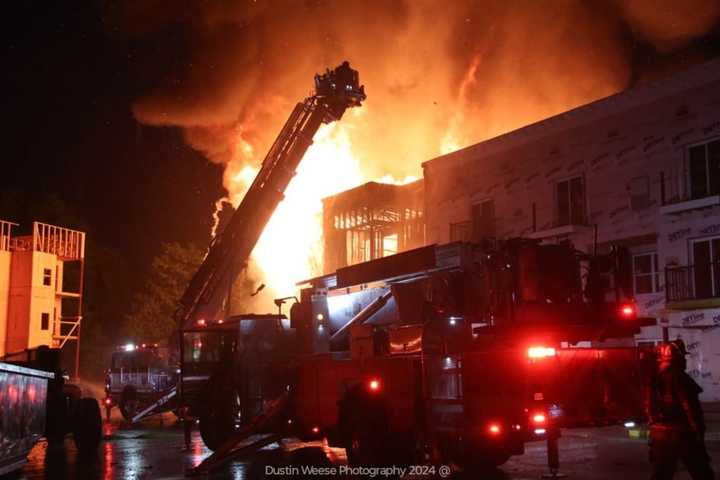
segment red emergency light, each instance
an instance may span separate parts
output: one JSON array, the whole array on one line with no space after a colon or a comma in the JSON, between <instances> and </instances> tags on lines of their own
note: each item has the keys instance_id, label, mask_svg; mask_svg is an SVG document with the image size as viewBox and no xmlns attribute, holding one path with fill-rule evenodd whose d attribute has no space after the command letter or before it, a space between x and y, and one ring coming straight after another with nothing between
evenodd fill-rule
<instances>
[{"instance_id":1,"label":"red emergency light","mask_svg":"<svg viewBox=\"0 0 720 480\"><path fill-rule=\"evenodd\" d=\"M620 307L619 312L621 316L622 317L626 319L631 319L635 317L637 313L636 307L632 304L622 304Z\"/></svg>"},{"instance_id":2,"label":"red emergency light","mask_svg":"<svg viewBox=\"0 0 720 480\"><path fill-rule=\"evenodd\" d=\"M208 324L207 323L205 319L200 319L196 322L197 326L204 327Z\"/></svg>"},{"instance_id":3,"label":"red emergency light","mask_svg":"<svg viewBox=\"0 0 720 480\"><path fill-rule=\"evenodd\" d=\"M532 419L535 424L544 424L546 421L546 417L544 413L537 413L533 415Z\"/></svg>"},{"instance_id":4,"label":"red emergency light","mask_svg":"<svg viewBox=\"0 0 720 480\"><path fill-rule=\"evenodd\" d=\"M112 399L108 397L104 401L105 404L109 406L110 405L112 404Z\"/></svg>"},{"instance_id":5,"label":"red emergency light","mask_svg":"<svg viewBox=\"0 0 720 480\"><path fill-rule=\"evenodd\" d=\"M502 431L501 425L498 423L493 422L489 424L488 428L488 432L492 435L499 435Z\"/></svg>"},{"instance_id":6,"label":"red emergency light","mask_svg":"<svg viewBox=\"0 0 720 480\"><path fill-rule=\"evenodd\" d=\"M556 349L552 347L534 346L528 349L528 357L531 359L537 359L549 357L552 357L556 355Z\"/></svg>"},{"instance_id":7,"label":"red emergency light","mask_svg":"<svg viewBox=\"0 0 720 480\"><path fill-rule=\"evenodd\" d=\"M369 391L375 393L379 392L380 391L382 386L380 380L376 378L372 378L368 381L367 386Z\"/></svg>"},{"instance_id":8,"label":"red emergency light","mask_svg":"<svg viewBox=\"0 0 720 480\"><path fill-rule=\"evenodd\" d=\"M311 429L311 430L313 434L318 434L320 430L319 427L316 426Z\"/></svg>"}]
</instances>

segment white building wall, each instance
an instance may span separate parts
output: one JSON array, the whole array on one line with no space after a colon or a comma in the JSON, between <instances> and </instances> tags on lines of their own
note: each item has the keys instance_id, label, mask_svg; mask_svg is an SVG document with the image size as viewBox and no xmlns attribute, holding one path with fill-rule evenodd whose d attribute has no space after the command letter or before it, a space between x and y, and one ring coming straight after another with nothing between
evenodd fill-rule
<instances>
[{"instance_id":1,"label":"white building wall","mask_svg":"<svg viewBox=\"0 0 720 480\"><path fill-rule=\"evenodd\" d=\"M589 252L593 248L596 226L598 243L601 248L612 243L624 243L635 253L657 251L660 271L667 265L689 265L690 242L699 237L720 236L720 199L715 206L690 209L680 213L667 213L686 195L688 182L687 153L689 145L720 138L720 62L714 61L657 83L617 95L425 163L426 211L428 243L450 242L450 224L469 221L472 204L488 199L494 199L497 237L502 238L521 236L543 238L547 241L570 240L577 248ZM720 327L720 303L666 305L665 292L637 295L640 312L658 317L660 326L646 329L638 339L660 340L662 326L670 326L671 338L682 336L690 345L689 370L705 389L703 400L720 400ZM579 175L584 178L587 214L586 225L558 228L555 183ZM647 184L647 202L631 205L631 193L643 192ZM666 203L674 203L673 207L663 206L663 186Z\"/></svg>"},{"instance_id":2,"label":"white building wall","mask_svg":"<svg viewBox=\"0 0 720 480\"><path fill-rule=\"evenodd\" d=\"M55 255L34 251L12 251L6 336L7 353L12 353L42 345L53 345L52 341L54 322L56 265L57 260ZM45 270L50 271L50 285L44 285ZM43 314L47 314L47 328L43 329Z\"/></svg>"}]
</instances>

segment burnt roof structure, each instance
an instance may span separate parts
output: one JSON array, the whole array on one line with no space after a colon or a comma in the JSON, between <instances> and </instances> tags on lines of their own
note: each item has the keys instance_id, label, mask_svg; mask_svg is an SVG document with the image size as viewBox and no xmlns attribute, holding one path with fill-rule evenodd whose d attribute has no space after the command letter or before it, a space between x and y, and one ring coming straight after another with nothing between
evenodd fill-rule
<instances>
[{"instance_id":1,"label":"burnt roof structure","mask_svg":"<svg viewBox=\"0 0 720 480\"><path fill-rule=\"evenodd\" d=\"M329 273L345 266L386 256L423 245L425 240L425 230L423 217L424 207L424 182L420 180L408 184L400 185L371 182L324 199L323 204L324 273Z\"/></svg>"}]
</instances>

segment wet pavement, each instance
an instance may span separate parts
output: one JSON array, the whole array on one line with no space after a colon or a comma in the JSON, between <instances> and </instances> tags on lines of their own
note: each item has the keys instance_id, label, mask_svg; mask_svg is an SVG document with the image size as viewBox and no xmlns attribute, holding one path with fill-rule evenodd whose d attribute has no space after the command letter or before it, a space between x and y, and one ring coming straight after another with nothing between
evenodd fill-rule
<instances>
[{"instance_id":1,"label":"wet pavement","mask_svg":"<svg viewBox=\"0 0 720 480\"><path fill-rule=\"evenodd\" d=\"M46 442L42 441L34 448L23 471L10 478L16 479L104 479L185 479L185 471L201 462L210 452L203 445L198 433L194 431L190 450L184 450L182 430L170 413L128 428L118 419L104 426L105 437L100 446L97 457L80 459L71 438L66 439L64 447L48 449ZM565 431L561 443L561 472L572 478L594 480L643 479L649 476L646 441L640 438L630 438L626 430L620 427ZM287 467L307 465L338 468L346 464L344 450L324 448L321 443L305 444L289 441L282 445L272 444L246 461L233 462L208 478L229 479L290 478L355 478L348 474L332 474L331 470L319 471L314 475L303 475L302 471ZM449 476L458 479L523 480L536 479L547 472L545 443L537 442L526 446L526 455L515 457L496 471L470 474L454 472ZM715 469L720 471L720 431L710 431L707 443L711 454L716 460ZM682 470L676 476L676 480L684 480L690 477ZM431 474L404 478L432 478ZM437 468L435 478L441 478Z\"/></svg>"}]
</instances>

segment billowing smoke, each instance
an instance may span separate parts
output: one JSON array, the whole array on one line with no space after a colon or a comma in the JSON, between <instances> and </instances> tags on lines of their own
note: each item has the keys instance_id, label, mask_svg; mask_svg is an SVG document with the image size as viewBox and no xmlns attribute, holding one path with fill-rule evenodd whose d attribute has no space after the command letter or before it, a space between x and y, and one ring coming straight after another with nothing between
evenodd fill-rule
<instances>
[{"instance_id":1,"label":"billowing smoke","mask_svg":"<svg viewBox=\"0 0 720 480\"><path fill-rule=\"evenodd\" d=\"M680 48L717 26L720 10L718 0L619 0L615 2L576 0L455 1L387 0L352 2L329 0L224 1L178 2L171 0L129 0L106 7L108 28L141 39L173 32L175 38L154 47L159 63L167 55L176 59L172 71L135 102L132 110L139 121L152 125L182 126L187 142L213 161L231 164L227 176L235 175L246 161L258 161L294 103L309 91L313 74L348 58L359 71L370 95L366 107L348 122L354 150L369 176L418 174L420 162L439 154L444 139L459 147L473 143L626 88L635 76L633 50L642 43L664 54Z\"/></svg>"},{"instance_id":2,"label":"billowing smoke","mask_svg":"<svg viewBox=\"0 0 720 480\"><path fill-rule=\"evenodd\" d=\"M126 0L107 4L104 12L108 31L142 47L149 68L143 84L150 85L132 106L136 118L144 124L182 127L186 141L214 162L226 164L225 186L237 195L233 179L242 178L244 166L258 164L294 105L311 91L313 75L346 59L358 70L369 95L365 105L343 117L342 126L366 180L388 175L420 175L420 163L450 149L463 147L622 90L647 75L642 69L661 69L663 61L717 27L720 16L719 0L476 0L433 1L429 0L287 0L227 1Z\"/></svg>"}]
</instances>

